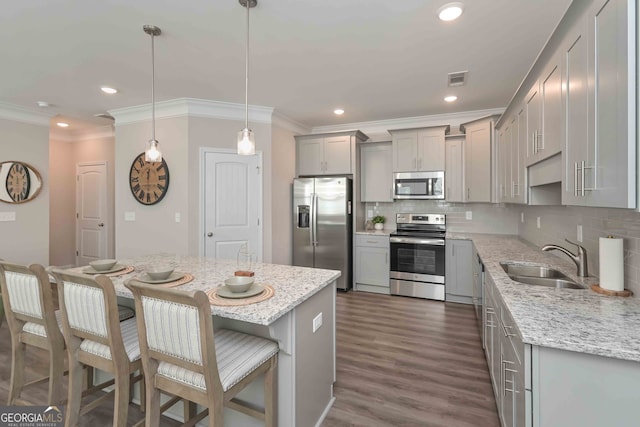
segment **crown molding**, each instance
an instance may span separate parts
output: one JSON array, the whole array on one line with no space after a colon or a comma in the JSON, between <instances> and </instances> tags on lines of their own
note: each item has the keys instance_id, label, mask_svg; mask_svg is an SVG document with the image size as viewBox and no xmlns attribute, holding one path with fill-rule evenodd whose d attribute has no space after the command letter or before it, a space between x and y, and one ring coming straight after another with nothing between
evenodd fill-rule
<instances>
[{"instance_id":1,"label":"crown molding","mask_svg":"<svg viewBox=\"0 0 640 427\"><path fill-rule=\"evenodd\" d=\"M243 121L245 120L245 104L240 104L192 98L180 98L172 100L155 102L156 119L183 117L196 117ZM115 109L107 111L115 118L115 125L121 125L149 121L151 117L151 104L145 104L136 106ZM249 121L270 124L272 120L273 108L253 105L249 105Z\"/></svg>"},{"instance_id":2,"label":"crown molding","mask_svg":"<svg viewBox=\"0 0 640 427\"><path fill-rule=\"evenodd\" d=\"M24 107L0 101L0 118L8 120L50 127L50 119L56 114L53 112L45 112Z\"/></svg>"},{"instance_id":3,"label":"crown molding","mask_svg":"<svg viewBox=\"0 0 640 427\"><path fill-rule=\"evenodd\" d=\"M333 132L346 129L358 129L369 136L369 142L387 141L392 140L388 130L409 129L449 125L454 126L474 120L481 117L489 116L503 113L505 108L499 108L452 113L441 114L374 121L350 123L346 124L314 127L312 130L312 134L321 133Z\"/></svg>"},{"instance_id":4,"label":"crown molding","mask_svg":"<svg viewBox=\"0 0 640 427\"><path fill-rule=\"evenodd\" d=\"M272 123L273 125L290 131L296 134L307 134L312 132L312 128L300 122L296 121L285 115L277 111L274 111L272 117Z\"/></svg>"},{"instance_id":5,"label":"crown molding","mask_svg":"<svg viewBox=\"0 0 640 427\"><path fill-rule=\"evenodd\" d=\"M115 130L113 125L105 125L88 129L74 130L70 131L68 130L56 129L54 126L50 131L50 139L71 143L98 139L115 137Z\"/></svg>"}]
</instances>

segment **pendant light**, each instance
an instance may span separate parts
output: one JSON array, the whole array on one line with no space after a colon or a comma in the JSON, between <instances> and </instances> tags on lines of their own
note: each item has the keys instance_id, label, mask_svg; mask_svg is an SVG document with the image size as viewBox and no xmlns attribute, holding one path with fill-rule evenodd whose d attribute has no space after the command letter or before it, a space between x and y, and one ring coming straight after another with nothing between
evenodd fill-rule
<instances>
[{"instance_id":1,"label":"pendant light","mask_svg":"<svg viewBox=\"0 0 640 427\"><path fill-rule=\"evenodd\" d=\"M155 137L155 78L154 43L154 37L161 34L161 30L159 27L152 25L144 25L143 29L145 33L151 36L151 51L152 73L152 88L151 92L152 98L152 136L146 145L145 156L145 161L150 162L162 162L162 154L159 148L159 143Z\"/></svg>"},{"instance_id":2,"label":"pendant light","mask_svg":"<svg viewBox=\"0 0 640 427\"><path fill-rule=\"evenodd\" d=\"M248 127L248 95L249 73L249 10L257 5L257 0L239 0L239 3L246 8L246 40L245 63L245 128L238 133L237 144L237 153L241 155L255 155L255 141L253 132Z\"/></svg>"}]
</instances>

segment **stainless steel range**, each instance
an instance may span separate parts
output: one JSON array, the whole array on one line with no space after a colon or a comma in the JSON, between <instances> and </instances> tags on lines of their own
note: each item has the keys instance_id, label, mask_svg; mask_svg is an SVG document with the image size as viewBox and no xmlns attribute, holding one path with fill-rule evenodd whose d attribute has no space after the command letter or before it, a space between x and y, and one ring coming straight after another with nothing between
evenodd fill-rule
<instances>
[{"instance_id":1,"label":"stainless steel range","mask_svg":"<svg viewBox=\"0 0 640 427\"><path fill-rule=\"evenodd\" d=\"M398 295L441 300L445 300L445 247L446 219L444 214L412 214L398 213L396 217L396 231L390 235L390 292L394 295Z\"/></svg>"}]
</instances>

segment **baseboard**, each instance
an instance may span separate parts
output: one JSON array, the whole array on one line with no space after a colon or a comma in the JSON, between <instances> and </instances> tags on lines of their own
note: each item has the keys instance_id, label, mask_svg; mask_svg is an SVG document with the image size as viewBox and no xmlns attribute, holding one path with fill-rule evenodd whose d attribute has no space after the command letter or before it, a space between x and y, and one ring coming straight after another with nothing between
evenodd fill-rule
<instances>
[{"instance_id":1,"label":"baseboard","mask_svg":"<svg viewBox=\"0 0 640 427\"><path fill-rule=\"evenodd\" d=\"M317 422L315 427L320 427L328 414L334 403L336 399L333 395L327 406L319 418L318 422Z\"/></svg>"}]
</instances>

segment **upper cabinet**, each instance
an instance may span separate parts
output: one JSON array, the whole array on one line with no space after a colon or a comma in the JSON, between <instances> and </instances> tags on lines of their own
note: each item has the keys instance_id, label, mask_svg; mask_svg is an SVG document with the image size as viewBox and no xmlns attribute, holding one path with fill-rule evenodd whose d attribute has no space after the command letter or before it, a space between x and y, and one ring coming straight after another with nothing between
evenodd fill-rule
<instances>
[{"instance_id":1,"label":"upper cabinet","mask_svg":"<svg viewBox=\"0 0 640 427\"><path fill-rule=\"evenodd\" d=\"M464 202L464 194L465 190L464 183L464 135L448 136L445 140L445 158L446 162L445 169L445 199L449 202Z\"/></svg>"},{"instance_id":2,"label":"upper cabinet","mask_svg":"<svg viewBox=\"0 0 640 427\"><path fill-rule=\"evenodd\" d=\"M562 47L564 88L564 115L566 129L563 203L572 205L627 208L636 208L636 100L635 81L636 51L635 18L635 2L631 0L595 0L584 17L567 36Z\"/></svg>"},{"instance_id":3,"label":"upper cabinet","mask_svg":"<svg viewBox=\"0 0 640 427\"><path fill-rule=\"evenodd\" d=\"M492 159L492 150L494 130L494 126L496 117L492 116L468 123L462 124L459 129L465 133L465 164L464 181L465 183L464 194L466 202L492 202L492 175L491 171Z\"/></svg>"},{"instance_id":4,"label":"upper cabinet","mask_svg":"<svg viewBox=\"0 0 640 427\"><path fill-rule=\"evenodd\" d=\"M393 172L430 171L443 171L445 168L445 135L449 130L449 126L431 127L429 128L405 130L389 130L392 135L393 161Z\"/></svg>"},{"instance_id":5,"label":"upper cabinet","mask_svg":"<svg viewBox=\"0 0 640 427\"><path fill-rule=\"evenodd\" d=\"M383 142L381 143L371 143L359 144L360 148L360 168L361 190L361 202L393 202L393 180L391 163L392 151L391 142Z\"/></svg>"},{"instance_id":6,"label":"upper cabinet","mask_svg":"<svg viewBox=\"0 0 640 427\"><path fill-rule=\"evenodd\" d=\"M296 136L296 158L297 176L338 175L346 175L355 173L355 147L357 141L363 141L367 139L365 135L358 131L351 131L328 134L323 134Z\"/></svg>"}]
</instances>

